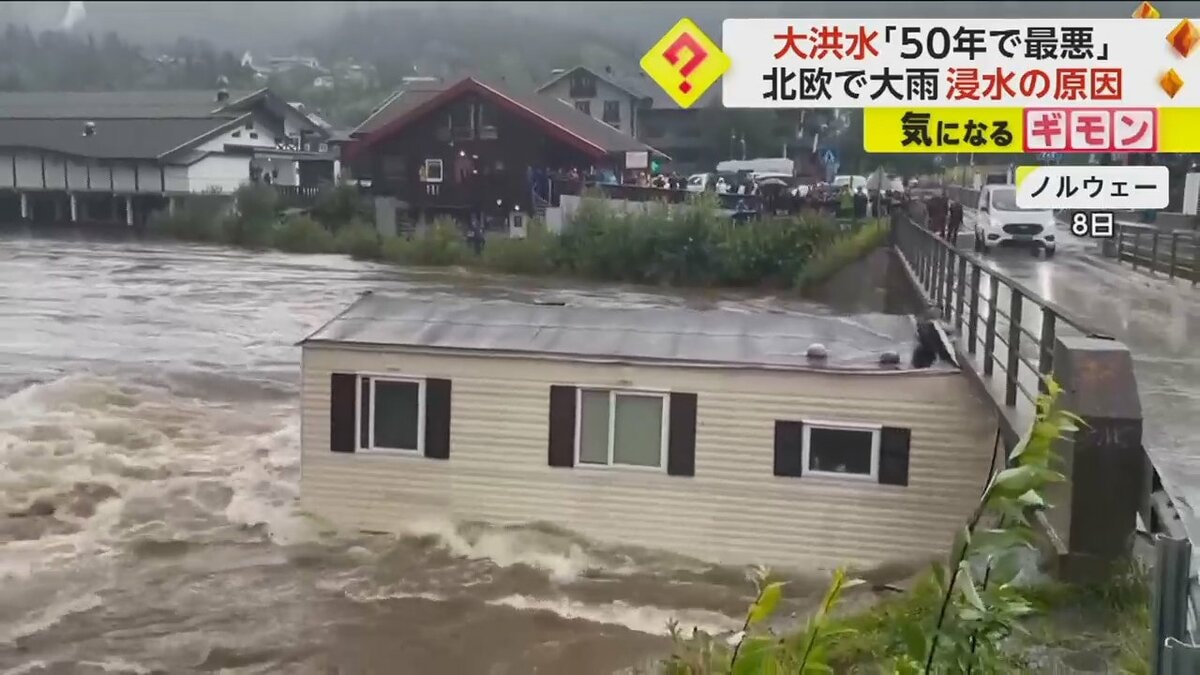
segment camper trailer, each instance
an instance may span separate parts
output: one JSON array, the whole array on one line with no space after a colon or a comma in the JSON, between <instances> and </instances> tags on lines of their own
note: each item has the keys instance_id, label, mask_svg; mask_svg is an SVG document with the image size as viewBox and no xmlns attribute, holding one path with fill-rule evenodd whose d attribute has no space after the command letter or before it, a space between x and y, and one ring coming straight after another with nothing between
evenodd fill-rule
<instances>
[{"instance_id":1,"label":"camper trailer","mask_svg":"<svg viewBox=\"0 0 1200 675\"><path fill-rule=\"evenodd\" d=\"M991 468L995 411L951 362L918 369L897 363L895 350L911 348L915 324L910 317L885 315L835 317L674 309L614 309L511 302L431 301L367 294L302 341L302 505L341 527L383 532L403 530L402 523L433 517L510 524L549 522L600 542L668 550L712 562L812 569L926 558L944 551L978 500L978 490Z\"/></svg>"}]
</instances>

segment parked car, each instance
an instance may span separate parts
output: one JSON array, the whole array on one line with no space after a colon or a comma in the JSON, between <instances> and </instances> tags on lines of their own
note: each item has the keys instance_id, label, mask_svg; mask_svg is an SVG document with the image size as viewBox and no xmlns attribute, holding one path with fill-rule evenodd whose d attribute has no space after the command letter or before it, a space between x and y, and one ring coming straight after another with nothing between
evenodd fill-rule
<instances>
[{"instance_id":1,"label":"parked car","mask_svg":"<svg viewBox=\"0 0 1200 675\"><path fill-rule=\"evenodd\" d=\"M1052 210L1026 210L1018 208L1016 201L1016 186L1012 184L991 184L984 186L980 192L975 230L975 250L980 253L986 253L995 246L1014 245L1032 246L1041 249L1047 258L1053 256L1056 250L1056 220Z\"/></svg>"}]
</instances>

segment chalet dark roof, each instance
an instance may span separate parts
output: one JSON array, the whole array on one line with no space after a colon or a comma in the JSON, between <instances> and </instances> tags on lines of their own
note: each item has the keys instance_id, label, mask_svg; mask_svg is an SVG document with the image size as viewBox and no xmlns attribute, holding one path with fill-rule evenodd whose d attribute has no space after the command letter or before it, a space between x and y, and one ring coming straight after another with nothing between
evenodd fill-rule
<instances>
[{"instance_id":1,"label":"chalet dark roof","mask_svg":"<svg viewBox=\"0 0 1200 675\"><path fill-rule=\"evenodd\" d=\"M534 93L523 93L474 77L467 77L390 120L367 135L353 147L352 154L359 152L398 131L414 121L469 92L475 92L516 113L525 116L559 139L595 156L637 151L661 154L633 137L575 109L572 105L559 99Z\"/></svg>"},{"instance_id":2,"label":"chalet dark roof","mask_svg":"<svg viewBox=\"0 0 1200 675\"><path fill-rule=\"evenodd\" d=\"M596 77L636 97L650 101L651 109L682 109L661 87L642 72L630 73L595 69L580 65L566 70L556 75L538 88L539 93L544 92L556 83L578 70L584 70ZM721 96L718 82L702 95L691 108L707 107Z\"/></svg>"},{"instance_id":3,"label":"chalet dark roof","mask_svg":"<svg viewBox=\"0 0 1200 675\"><path fill-rule=\"evenodd\" d=\"M697 310L677 308L620 308L589 306L550 306L504 300L440 299L435 301L368 293L301 342L444 350L463 354L520 355L617 363L648 363L729 367L880 371L880 355L887 351L907 351L913 343L914 321L906 315L866 314L844 317L790 313L751 313L728 310ZM827 346L827 359L815 363L807 357L808 348L816 342Z\"/></svg>"},{"instance_id":4,"label":"chalet dark roof","mask_svg":"<svg viewBox=\"0 0 1200 675\"><path fill-rule=\"evenodd\" d=\"M423 82L413 84L395 92L388 98L357 127L350 133L355 137L367 134L380 128L388 122L430 99L448 87L443 83Z\"/></svg>"},{"instance_id":5,"label":"chalet dark roof","mask_svg":"<svg viewBox=\"0 0 1200 675\"><path fill-rule=\"evenodd\" d=\"M174 150L179 150L197 140L239 123L239 118L112 119L89 117L81 119L58 118L52 119L0 119L0 147L40 149L81 157L104 159L155 159L164 157ZM85 124L88 120L95 122L94 133L90 136L83 135Z\"/></svg>"},{"instance_id":6,"label":"chalet dark roof","mask_svg":"<svg viewBox=\"0 0 1200 675\"><path fill-rule=\"evenodd\" d=\"M0 92L0 117L5 118L27 118L34 119L77 118L97 119L110 118L172 118L176 119L212 117L223 109L260 92L231 92L227 103L217 102L215 90L177 90L172 91L76 92Z\"/></svg>"}]
</instances>

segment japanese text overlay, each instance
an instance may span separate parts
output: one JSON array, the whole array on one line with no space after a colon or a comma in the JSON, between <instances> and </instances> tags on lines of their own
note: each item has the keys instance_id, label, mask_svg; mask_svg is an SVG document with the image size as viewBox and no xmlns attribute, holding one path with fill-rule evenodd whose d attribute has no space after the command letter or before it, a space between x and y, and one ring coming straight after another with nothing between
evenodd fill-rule
<instances>
[{"instance_id":1,"label":"japanese text overlay","mask_svg":"<svg viewBox=\"0 0 1200 675\"><path fill-rule=\"evenodd\" d=\"M1032 107L1053 108L1096 107L1200 107L1200 59L1182 57L1165 37L1170 28L1168 20L1122 19L937 19L911 20L889 19L731 19L724 21L722 49L732 60L723 82L723 105L735 108L863 107ZM1171 70L1183 84L1171 96L1160 81Z\"/></svg>"}]
</instances>

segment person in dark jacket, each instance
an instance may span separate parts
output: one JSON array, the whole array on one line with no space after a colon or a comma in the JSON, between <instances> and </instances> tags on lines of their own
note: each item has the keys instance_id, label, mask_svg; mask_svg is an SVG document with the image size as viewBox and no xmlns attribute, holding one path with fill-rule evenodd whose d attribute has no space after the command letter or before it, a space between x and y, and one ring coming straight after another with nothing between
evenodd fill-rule
<instances>
[{"instance_id":1,"label":"person in dark jacket","mask_svg":"<svg viewBox=\"0 0 1200 675\"><path fill-rule=\"evenodd\" d=\"M950 203L947 228L946 237L947 242L953 246L957 246L957 240L959 232L962 226L964 217L963 206L959 201L955 200Z\"/></svg>"}]
</instances>

